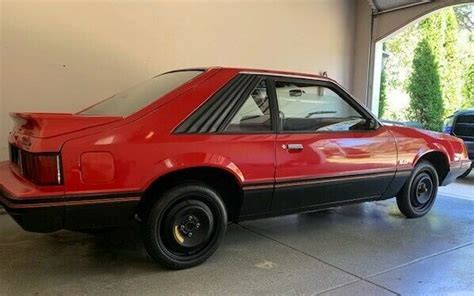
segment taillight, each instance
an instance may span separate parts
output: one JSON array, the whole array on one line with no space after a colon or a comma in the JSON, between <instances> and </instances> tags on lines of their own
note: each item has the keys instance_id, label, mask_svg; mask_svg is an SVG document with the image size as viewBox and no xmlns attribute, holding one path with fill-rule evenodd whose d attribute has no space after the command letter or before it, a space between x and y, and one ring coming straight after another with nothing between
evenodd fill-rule
<instances>
[{"instance_id":1,"label":"taillight","mask_svg":"<svg viewBox=\"0 0 474 296\"><path fill-rule=\"evenodd\" d=\"M35 184L45 186L58 185L62 185L62 178L60 160L60 155L56 153L30 153L12 146L11 153L11 159L12 163L16 164L21 175Z\"/></svg>"},{"instance_id":2,"label":"taillight","mask_svg":"<svg viewBox=\"0 0 474 296\"><path fill-rule=\"evenodd\" d=\"M467 145L463 140L463 157L464 159L468 159L469 158L469 154Z\"/></svg>"},{"instance_id":3,"label":"taillight","mask_svg":"<svg viewBox=\"0 0 474 296\"><path fill-rule=\"evenodd\" d=\"M37 155L36 158L36 171L35 174L37 175L32 178L33 182L39 185L61 185L61 177L59 165L59 155Z\"/></svg>"}]
</instances>

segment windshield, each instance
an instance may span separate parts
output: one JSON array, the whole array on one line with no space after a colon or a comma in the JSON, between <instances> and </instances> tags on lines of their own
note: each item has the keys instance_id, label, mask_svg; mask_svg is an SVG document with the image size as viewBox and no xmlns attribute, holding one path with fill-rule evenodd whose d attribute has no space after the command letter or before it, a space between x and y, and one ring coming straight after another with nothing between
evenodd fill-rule
<instances>
[{"instance_id":1,"label":"windshield","mask_svg":"<svg viewBox=\"0 0 474 296\"><path fill-rule=\"evenodd\" d=\"M113 116L126 116L134 113L142 109L162 97L166 94L194 78L204 72L201 70L190 70L188 71L181 71L166 73L155 77L126 90L114 95L107 99L80 112L79 114L84 115Z\"/></svg>"}]
</instances>

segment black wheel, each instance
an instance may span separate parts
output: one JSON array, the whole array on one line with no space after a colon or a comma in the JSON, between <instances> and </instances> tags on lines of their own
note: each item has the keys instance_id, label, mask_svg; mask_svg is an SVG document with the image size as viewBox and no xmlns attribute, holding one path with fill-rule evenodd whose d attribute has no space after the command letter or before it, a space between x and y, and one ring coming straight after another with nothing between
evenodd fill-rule
<instances>
[{"instance_id":1,"label":"black wheel","mask_svg":"<svg viewBox=\"0 0 474 296\"><path fill-rule=\"evenodd\" d=\"M205 185L197 183L188 183L171 189L162 195L153 206L143 225L143 238L145 247L151 257L160 264L171 269L183 269L195 266L203 262L214 253L222 239L227 227L227 216L224 204L216 191Z\"/></svg>"},{"instance_id":2,"label":"black wheel","mask_svg":"<svg viewBox=\"0 0 474 296\"><path fill-rule=\"evenodd\" d=\"M401 212L408 218L415 218L423 216L431 209L434 203L437 193L439 181L436 170L430 162L422 161L416 165L414 170L402 189L397 196L397 204Z\"/></svg>"},{"instance_id":3,"label":"black wheel","mask_svg":"<svg viewBox=\"0 0 474 296\"><path fill-rule=\"evenodd\" d=\"M467 171L458 177L459 178L464 178L468 176L471 172L472 171L472 167L470 167Z\"/></svg>"}]
</instances>

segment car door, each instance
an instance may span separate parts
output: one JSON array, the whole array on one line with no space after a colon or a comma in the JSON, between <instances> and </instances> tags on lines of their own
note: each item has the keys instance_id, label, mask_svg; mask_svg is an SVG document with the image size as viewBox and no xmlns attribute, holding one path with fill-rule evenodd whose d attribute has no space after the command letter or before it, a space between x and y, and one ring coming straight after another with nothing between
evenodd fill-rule
<instances>
[{"instance_id":1,"label":"car door","mask_svg":"<svg viewBox=\"0 0 474 296\"><path fill-rule=\"evenodd\" d=\"M276 148L275 190L272 205L272 212L280 212L302 210L306 208L318 207L379 198L393 179L396 169L397 153L395 140L391 133L377 122L371 115L343 90L332 82L323 80L319 81L290 78L274 78L272 92L277 103L279 115Z\"/></svg>"}]
</instances>

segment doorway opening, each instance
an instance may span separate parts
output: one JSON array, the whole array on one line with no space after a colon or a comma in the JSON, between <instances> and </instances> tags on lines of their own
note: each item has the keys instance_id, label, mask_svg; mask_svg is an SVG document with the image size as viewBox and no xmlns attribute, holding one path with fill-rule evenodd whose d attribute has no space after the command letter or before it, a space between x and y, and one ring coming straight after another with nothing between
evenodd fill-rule
<instances>
[{"instance_id":1,"label":"doorway opening","mask_svg":"<svg viewBox=\"0 0 474 296\"><path fill-rule=\"evenodd\" d=\"M458 110L474 108L474 4L465 4L444 8L423 17L408 25L391 35L375 43L374 62L374 77L371 104L371 110L383 120L389 123L420 127L432 130L441 130L443 120Z\"/></svg>"}]
</instances>

